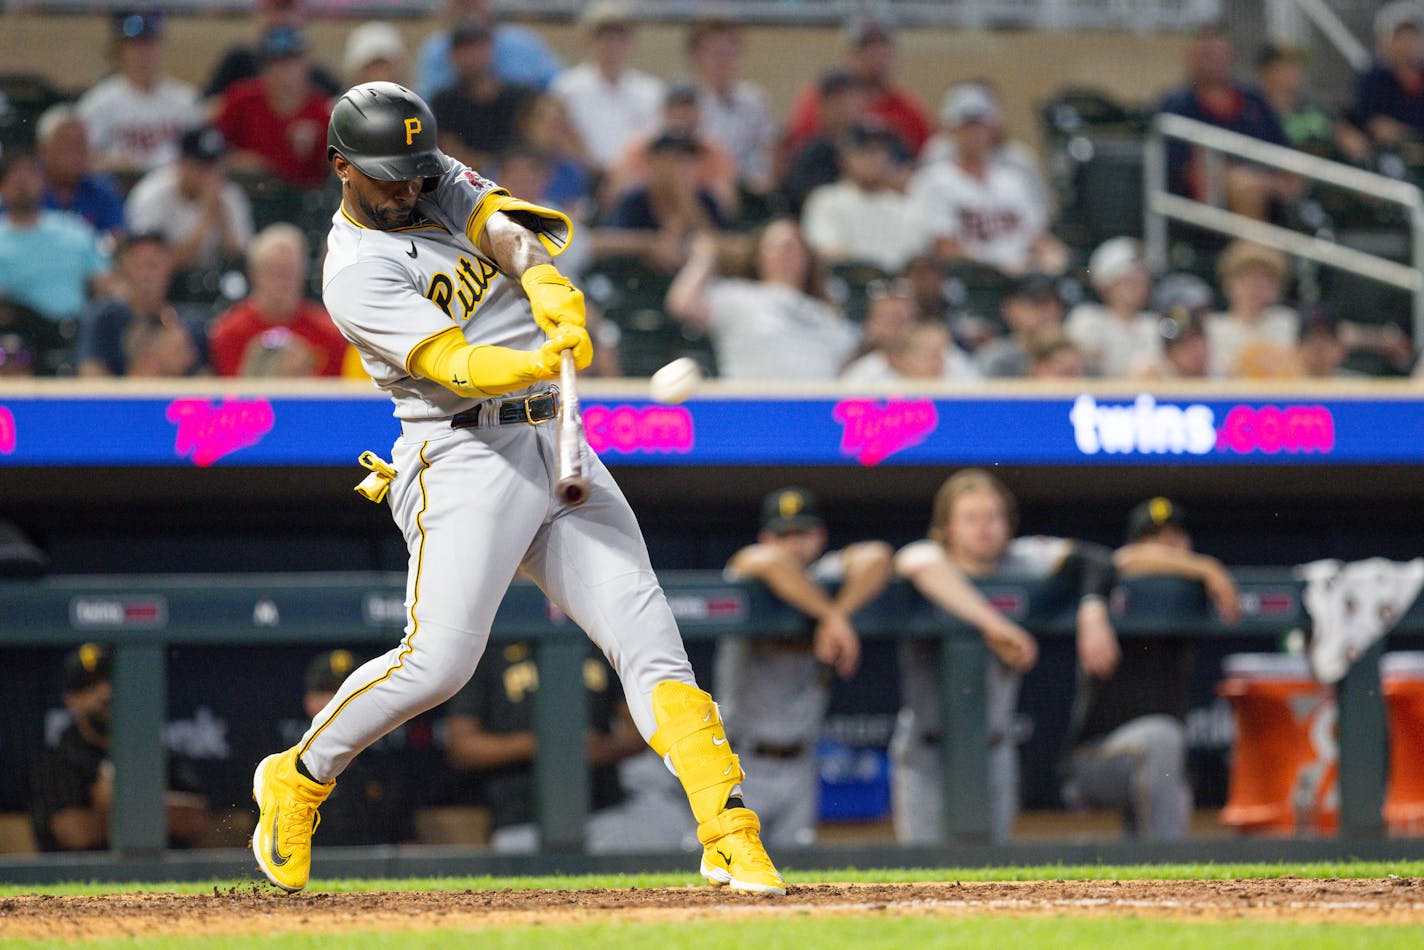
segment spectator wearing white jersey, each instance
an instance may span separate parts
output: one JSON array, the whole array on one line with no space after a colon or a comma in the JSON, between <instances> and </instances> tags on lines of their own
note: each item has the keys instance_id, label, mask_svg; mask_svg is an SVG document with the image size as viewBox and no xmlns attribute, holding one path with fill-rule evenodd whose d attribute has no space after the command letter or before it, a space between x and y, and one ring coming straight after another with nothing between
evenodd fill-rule
<instances>
[{"instance_id":1,"label":"spectator wearing white jersey","mask_svg":"<svg viewBox=\"0 0 1424 950\"><path fill-rule=\"evenodd\" d=\"M1125 377L1137 368L1154 362L1160 354L1159 317L1148 309L1152 286L1140 243L1127 236L1107 240L1095 250L1088 262L1088 277L1099 299L1080 303L1069 313L1065 326L1065 334L1080 350L1091 374L1107 377Z\"/></svg>"},{"instance_id":2,"label":"spectator wearing white jersey","mask_svg":"<svg viewBox=\"0 0 1424 950\"><path fill-rule=\"evenodd\" d=\"M145 172L176 158L177 141L183 130L203 121L196 88L161 73L163 19L160 13L128 13L118 15L113 22L112 52L115 72L95 84L78 99L77 107L88 128L97 166L105 170L126 173Z\"/></svg>"},{"instance_id":3,"label":"spectator wearing white jersey","mask_svg":"<svg viewBox=\"0 0 1424 950\"><path fill-rule=\"evenodd\" d=\"M801 218L808 243L827 263L852 262L872 263L887 273L900 273L922 245L918 219L907 196L895 187L898 141L892 132L867 126L854 126L843 136L840 145L840 180L814 189L807 198Z\"/></svg>"},{"instance_id":4,"label":"spectator wearing white jersey","mask_svg":"<svg viewBox=\"0 0 1424 950\"><path fill-rule=\"evenodd\" d=\"M574 126L582 140L590 162L599 170L610 167L637 137L651 133L658 125L663 99L663 82L628 65L635 43L634 24L629 6L615 0L598 0L586 8L579 21L588 38L590 59L559 73L549 88L565 105Z\"/></svg>"},{"instance_id":5,"label":"spectator wearing white jersey","mask_svg":"<svg viewBox=\"0 0 1424 950\"><path fill-rule=\"evenodd\" d=\"M835 378L856 346L858 331L854 325L824 297L819 264L794 221L778 218L762 228L755 244L755 279L725 278L717 275L717 244L705 233L693 241L689 258L669 289L666 306L670 314L693 327L706 329L713 343L721 376L734 379L823 380Z\"/></svg>"},{"instance_id":6,"label":"spectator wearing white jersey","mask_svg":"<svg viewBox=\"0 0 1424 950\"><path fill-rule=\"evenodd\" d=\"M945 112L955 142L954 161L926 166L916 174L910 192L924 220L930 246L941 261L968 261L986 264L1012 276L1032 270L1061 274L1067 264L1067 249L1047 231L1048 210L1027 177L1020 170L995 160L995 129L1001 114L993 99L979 85L960 86Z\"/></svg>"}]
</instances>

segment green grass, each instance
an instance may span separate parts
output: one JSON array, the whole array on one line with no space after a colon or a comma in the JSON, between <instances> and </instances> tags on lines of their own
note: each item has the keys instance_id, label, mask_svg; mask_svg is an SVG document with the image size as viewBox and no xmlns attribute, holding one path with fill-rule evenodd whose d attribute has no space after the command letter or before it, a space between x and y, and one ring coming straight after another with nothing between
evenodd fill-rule
<instances>
[{"instance_id":1,"label":"green grass","mask_svg":"<svg viewBox=\"0 0 1424 950\"><path fill-rule=\"evenodd\" d=\"M402 950L436 950L477 945L483 950L528 950L586 950L611 947L655 947L661 950L720 950L748 946L763 950L870 950L912 948L974 948L1006 946L1060 950L1142 948L1150 950L1284 950L1352 948L1380 949L1418 947L1424 934L1417 928L1358 925L1314 925L1241 922L1184 923L1131 917L1108 919L1021 917L904 917L882 915L861 917L798 917L727 922L598 924L582 926L516 927L476 931L449 929L387 933L343 933L336 943L331 933L213 938L180 937L106 940L81 944L40 941L0 941L0 948L31 950L48 947L94 950L256 950L325 950L336 945L346 950L393 947Z\"/></svg>"},{"instance_id":2,"label":"green grass","mask_svg":"<svg viewBox=\"0 0 1424 950\"><path fill-rule=\"evenodd\" d=\"M792 885L831 882L884 883L942 881L981 882L985 881L1191 879L1218 880L1290 877L1315 878L1343 878L1424 877L1424 861L1285 864L1098 865L976 868L972 869L848 869L825 871L787 871L785 876ZM686 886L704 883L695 873L659 873L655 874L595 875L544 877L464 877L354 880L314 878L306 889L310 892L412 891L524 889L569 889ZM49 885L0 885L0 897L27 894L84 895L145 892L211 893L214 888L247 887L252 879L191 882L114 884L79 882Z\"/></svg>"}]
</instances>

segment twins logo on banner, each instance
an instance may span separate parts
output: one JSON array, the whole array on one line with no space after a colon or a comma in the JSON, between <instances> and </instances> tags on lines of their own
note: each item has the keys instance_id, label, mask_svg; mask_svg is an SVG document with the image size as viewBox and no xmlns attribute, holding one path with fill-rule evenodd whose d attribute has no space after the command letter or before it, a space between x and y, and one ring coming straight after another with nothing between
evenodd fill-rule
<instances>
[{"instance_id":1,"label":"twins logo on banner","mask_svg":"<svg viewBox=\"0 0 1424 950\"><path fill-rule=\"evenodd\" d=\"M862 465L874 466L898 452L922 443L937 427L940 420L934 402L927 400L890 400L883 404L871 399L848 399L837 403L833 410L833 418L844 427L840 448L842 455L853 458Z\"/></svg>"},{"instance_id":2,"label":"twins logo on banner","mask_svg":"<svg viewBox=\"0 0 1424 950\"><path fill-rule=\"evenodd\" d=\"M167 407L166 418L177 426L174 451L179 458L190 456L196 466L205 467L234 452L257 444L274 426L275 414L270 402L264 399L252 400L224 400L217 406L203 399L177 399Z\"/></svg>"},{"instance_id":3,"label":"twins logo on banner","mask_svg":"<svg viewBox=\"0 0 1424 950\"><path fill-rule=\"evenodd\" d=\"M16 425L13 414L8 408L0 406L0 454L12 454L15 450L17 439Z\"/></svg>"}]
</instances>

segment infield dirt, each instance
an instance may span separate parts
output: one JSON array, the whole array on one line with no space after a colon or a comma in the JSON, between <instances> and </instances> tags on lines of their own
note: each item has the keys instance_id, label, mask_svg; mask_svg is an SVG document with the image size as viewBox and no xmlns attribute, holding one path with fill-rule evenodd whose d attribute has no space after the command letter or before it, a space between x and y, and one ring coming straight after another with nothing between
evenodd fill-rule
<instances>
[{"instance_id":1,"label":"infield dirt","mask_svg":"<svg viewBox=\"0 0 1424 950\"><path fill-rule=\"evenodd\" d=\"M311 930L390 930L429 927L473 928L547 924L573 924L598 920L662 920L754 914L1079 915L1130 915L1192 920L1245 918L1316 923L1424 924L1424 878L1396 878L1360 880L1283 878L1266 880L1198 881L1126 881L954 882L903 884L822 884L794 886L786 897L738 895L708 887L624 889L326 893L315 891L289 896L257 884L215 889L212 894L145 893L91 896L25 895L0 899L0 937L78 939L165 934L233 935Z\"/></svg>"}]
</instances>

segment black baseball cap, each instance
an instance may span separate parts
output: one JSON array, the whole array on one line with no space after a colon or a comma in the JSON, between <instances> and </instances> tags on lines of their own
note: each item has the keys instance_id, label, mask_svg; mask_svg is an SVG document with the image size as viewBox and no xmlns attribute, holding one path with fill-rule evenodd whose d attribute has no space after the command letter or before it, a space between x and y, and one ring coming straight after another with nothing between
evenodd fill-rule
<instances>
[{"instance_id":1,"label":"black baseball cap","mask_svg":"<svg viewBox=\"0 0 1424 950\"><path fill-rule=\"evenodd\" d=\"M335 693L340 687L347 677L361 663L352 652L342 649L338 649L319 654L309 664L304 675L304 689L308 692L324 692Z\"/></svg>"},{"instance_id":2,"label":"black baseball cap","mask_svg":"<svg viewBox=\"0 0 1424 950\"><path fill-rule=\"evenodd\" d=\"M211 127L196 127L184 132L179 141L180 156L205 164L215 164L227 154L227 143L221 132Z\"/></svg>"},{"instance_id":3,"label":"black baseball cap","mask_svg":"<svg viewBox=\"0 0 1424 950\"><path fill-rule=\"evenodd\" d=\"M667 153L678 153L693 156L701 154L703 146L692 136L679 132L667 131L656 137L648 146L648 154L653 155Z\"/></svg>"},{"instance_id":4,"label":"black baseball cap","mask_svg":"<svg viewBox=\"0 0 1424 950\"><path fill-rule=\"evenodd\" d=\"M796 487L786 487L769 493L762 501L761 530L780 535L793 531L823 528L825 524L815 498L806 490Z\"/></svg>"},{"instance_id":5,"label":"black baseball cap","mask_svg":"<svg viewBox=\"0 0 1424 950\"><path fill-rule=\"evenodd\" d=\"M1020 277L1016 280L1006 296L1008 298L1023 298L1032 300L1057 299L1061 300L1056 281L1047 274L1039 272L1030 272Z\"/></svg>"},{"instance_id":6,"label":"black baseball cap","mask_svg":"<svg viewBox=\"0 0 1424 950\"><path fill-rule=\"evenodd\" d=\"M113 27L115 38L122 40L144 40L161 38L163 31L163 13L159 11L123 11L113 17Z\"/></svg>"},{"instance_id":7,"label":"black baseball cap","mask_svg":"<svg viewBox=\"0 0 1424 950\"><path fill-rule=\"evenodd\" d=\"M112 651L106 644L86 643L67 654L63 662L64 688L66 692L74 692L86 689L101 682L110 681L112 674Z\"/></svg>"},{"instance_id":8,"label":"black baseball cap","mask_svg":"<svg viewBox=\"0 0 1424 950\"><path fill-rule=\"evenodd\" d=\"M493 30L490 24L480 19L466 18L457 23L450 31L450 47L457 47L470 44L490 42L493 38Z\"/></svg>"},{"instance_id":9,"label":"black baseball cap","mask_svg":"<svg viewBox=\"0 0 1424 950\"><path fill-rule=\"evenodd\" d=\"M1145 536L1153 534L1162 527L1169 525L1185 527L1185 514L1179 505L1167 498L1159 496L1142 502L1132 509L1127 519L1126 540L1129 543L1140 540Z\"/></svg>"}]
</instances>

